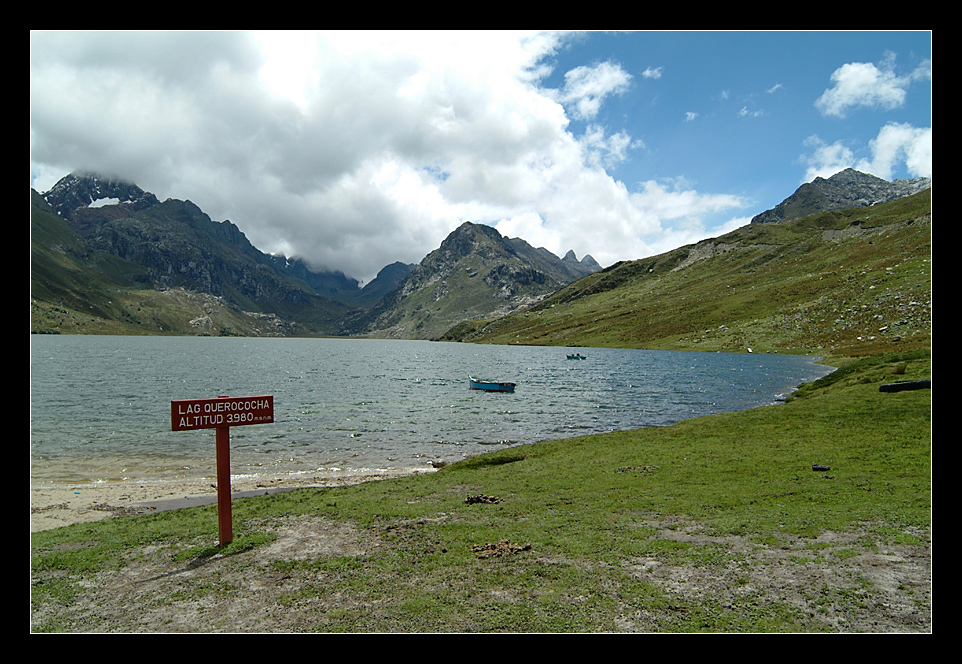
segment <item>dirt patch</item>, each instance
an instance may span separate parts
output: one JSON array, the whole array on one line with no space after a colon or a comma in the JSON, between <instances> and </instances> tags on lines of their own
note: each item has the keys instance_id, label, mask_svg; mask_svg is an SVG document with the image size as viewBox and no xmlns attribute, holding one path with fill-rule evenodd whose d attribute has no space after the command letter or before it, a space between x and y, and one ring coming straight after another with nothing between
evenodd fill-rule
<instances>
[{"instance_id":1,"label":"dirt patch","mask_svg":"<svg viewBox=\"0 0 962 664\"><path fill-rule=\"evenodd\" d=\"M277 537L273 542L242 552L181 560L164 547L148 546L130 552L120 570L103 572L83 581L83 598L64 613L62 608L48 602L33 611L32 625L67 624L56 631L141 633L146 632L278 632L309 631L314 628L306 623L297 603L289 601L301 590L324 581L310 571L275 568L274 562L307 560L322 557L363 557L379 545L377 539L363 535L350 526L313 516L292 516L274 521L265 531ZM34 576L33 585L57 581L55 573L40 579Z\"/></svg>"},{"instance_id":2,"label":"dirt patch","mask_svg":"<svg viewBox=\"0 0 962 664\"><path fill-rule=\"evenodd\" d=\"M259 553L259 563L265 563L274 560L304 560L318 557L341 556L362 556L378 545L377 541L370 538L366 539L350 525L331 522L317 517L289 517L274 522L270 530L278 538L263 551Z\"/></svg>"},{"instance_id":3,"label":"dirt patch","mask_svg":"<svg viewBox=\"0 0 962 664\"><path fill-rule=\"evenodd\" d=\"M788 605L809 619L841 632L929 632L931 628L931 551L929 546L872 544L866 531L847 533L826 532L816 539L793 538L776 546L759 545L738 537L714 537L701 534L698 524L681 521L663 527L658 536L665 539L708 546L720 553L721 562L699 566L667 564L653 558L630 561L629 568L635 576L653 581L671 594L687 601L710 599L726 609L735 610L748 604ZM621 626L627 630L657 628L657 616L639 615L625 617Z\"/></svg>"},{"instance_id":4,"label":"dirt patch","mask_svg":"<svg viewBox=\"0 0 962 664\"><path fill-rule=\"evenodd\" d=\"M362 560L391 543L375 534L316 516L291 516L263 525L277 540L239 553L181 560L162 547L145 547L132 551L122 567L82 580L83 598L66 609L48 601L33 610L33 626L57 625L56 632L299 632L338 629L330 616L367 602L355 594L320 592L330 581L308 562L329 557ZM931 632L931 552L929 546L884 546L871 543L866 532L826 533L816 540L796 539L774 546L758 545L742 538L705 535L698 524L683 520L657 521L657 538L700 545L708 555L717 552L717 558L698 565L678 565L657 557L626 561L625 567L635 578L651 581L683 604L692 605L708 599L713 607L739 612L789 606L811 622L841 632ZM616 621L616 631L641 632L669 630L671 608L625 613ZM537 545L504 541L480 547L478 556L506 556L537 551ZM56 583L56 572L32 580L33 584Z\"/></svg>"},{"instance_id":5,"label":"dirt patch","mask_svg":"<svg viewBox=\"0 0 962 664\"><path fill-rule=\"evenodd\" d=\"M88 523L112 517L155 512L216 503L217 499L216 486L210 478L197 477L158 483L141 483L135 480L107 483L96 482L74 485L31 483L31 533L77 523ZM260 495L300 488L342 486L387 478L433 471L419 468L402 468L398 469L360 472L327 472L295 478L284 476L275 477L263 476L252 479L232 478L232 496L237 497Z\"/></svg>"},{"instance_id":6,"label":"dirt patch","mask_svg":"<svg viewBox=\"0 0 962 664\"><path fill-rule=\"evenodd\" d=\"M525 544L513 543L506 539L494 543L488 543L472 546L471 550L478 554L479 559L498 557L505 556L531 550L531 544Z\"/></svg>"}]
</instances>

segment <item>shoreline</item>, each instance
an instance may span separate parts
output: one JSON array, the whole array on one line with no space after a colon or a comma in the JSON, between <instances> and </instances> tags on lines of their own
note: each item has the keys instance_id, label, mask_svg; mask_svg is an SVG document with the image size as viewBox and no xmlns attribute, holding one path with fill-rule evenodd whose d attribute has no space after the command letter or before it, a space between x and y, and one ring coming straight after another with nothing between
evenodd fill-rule
<instances>
[{"instance_id":1,"label":"shoreline","mask_svg":"<svg viewBox=\"0 0 962 664\"><path fill-rule=\"evenodd\" d=\"M60 483L35 484L32 480L30 490L30 533L81 523L90 523L113 517L151 513L217 503L216 483L211 477L194 478L150 483L139 480L126 480L114 482ZM364 471L324 472L302 477L279 476L275 477L231 477L231 499L311 487L325 487L344 486L369 481L433 472L433 467L423 468L380 469Z\"/></svg>"}]
</instances>

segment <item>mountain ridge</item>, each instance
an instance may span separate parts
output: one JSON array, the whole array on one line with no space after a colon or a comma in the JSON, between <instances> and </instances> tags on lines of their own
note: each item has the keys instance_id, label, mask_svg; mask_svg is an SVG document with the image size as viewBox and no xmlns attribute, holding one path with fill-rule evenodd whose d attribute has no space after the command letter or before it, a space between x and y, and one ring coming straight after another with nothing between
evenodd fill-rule
<instances>
[{"instance_id":1,"label":"mountain ridge","mask_svg":"<svg viewBox=\"0 0 962 664\"><path fill-rule=\"evenodd\" d=\"M240 228L228 220L215 222L190 200L167 199L162 201L131 182L84 172L66 175L43 196L32 190L34 211L41 200L49 213L31 212L34 263L39 255L58 252L55 246L40 247L36 240L47 236L38 225L51 224L50 213L63 221L78 236L72 243L89 255L113 256L131 280L125 286L173 293L179 290L209 295L213 302L248 313L278 317L270 333L309 334L381 333L385 330L348 324L353 320L378 320L362 314L400 286L418 266L397 262L386 266L364 287L341 272L315 272L302 259L268 255L254 247ZM479 295L472 296L476 302L453 317L487 315L497 310L511 311L503 304L520 282L546 282L555 288L601 267L588 255L579 262L572 251L562 259L543 248L535 249L519 238L507 240L490 226L475 225L499 244L501 255L512 267L500 266L488 279L501 282L509 294L482 306ZM55 271L56 261L45 260L45 269L31 272L35 292L57 297L41 282L45 277L69 292ZM201 329L206 333L250 333L249 325L237 329L210 324ZM442 243L443 251L451 251L461 237L457 228ZM101 292L122 287L112 276L99 285ZM101 263L97 261L73 263L69 268L78 272ZM488 251L491 247L469 242L468 250ZM56 329L55 316L42 326L47 330ZM84 309L74 291L68 299ZM171 331L171 322L156 327ZM180 327L187 334L195 329Z\"/></svg>"},{"instance_id":2,"label":"mountain ridge","mask_svg":"<svg viewBox=\"0 0 962 664\"><path fill-rule=\"evenodd\" d=\"M57 273L58 262L49 258L57 253L57 247L42 243L50 234L44 230L64 223L54 234L66 238L72 233L71 246L82 247L85 257L58 266L73 274L94 271L83 276L90 286L91 298L111 302L103 293L123 288L174 292L182 290L206 294L225 307L284 323L270 326L267 334L315 334L328 332L351 306L316 293L307 284L276 271L271 265L271 257L255 248L240 229L229 221L215 222L189 200L168 199L162 202L130 182L85 173L67 175L43 196L32 190L31 234L32 254L32 299L55 307L63 297L80 306L80 312L92 306ZM236 329L229 325L212 331L221 334L249 334L264 327L245 324ZM172 330L170 321L163 325L152 319L132 329L145 332ZM115 271L96 271L109 262ZM174 324L173 328L191 332L192 328ZM133 321L138 315L126 314Z\"/></svg>"},{"instance_id":3,"label":"mountain ridge","mask_svg":"<svg viewBox=\"0 0 962 664\"><path fill-rule=\"evenodd\" d=\"M791 195L773 208L754 216L751 223L776 223L793 220L819 212L871 206L915 194L931 186L931 177L900 179L889 181L848 167L828 178L817 177L811 182L803 184Z\"/></svg>"},{"instance_id":4,"label":"mountain ridge","mask_svg":"<svg viewBox=\"0 0 962 664\"><path fill-rule=\"evenodd\" d=\"M274 265L281 259L258 252L231 221L214 222L190 201L158 201L138 188L123 192L118 184L76 192L80 205L65 218L32 189L32 332L155 334L342 335L529 344L615 346L732 351L752 347L773 352L834 352L843 345L853 354L883 343L900 346L926 344L931 338L931 188L924 191L867 207L863 184L882 185L853 171L828 180L833 189L849 177L856 191L811 199L817 207L833 208L840 200L857 202L856 207L828 210L777 223L752 223L729 233L647 258L623 261L602 270L588 255L580 262L571 251L562 259L484 224L464 222L417 265L394 264L378 274L385 294L366 310L316 294L306 282L281 274ZM570 271L587 270L580 278Z\"/></svg>"}]
</instances>

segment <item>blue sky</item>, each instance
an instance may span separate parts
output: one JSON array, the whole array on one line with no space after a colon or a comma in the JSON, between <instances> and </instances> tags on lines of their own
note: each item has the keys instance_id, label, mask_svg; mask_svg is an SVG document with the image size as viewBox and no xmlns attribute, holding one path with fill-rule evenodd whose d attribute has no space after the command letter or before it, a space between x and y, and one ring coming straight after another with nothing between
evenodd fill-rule
<instances>
[{"instance_id":1,"label":"blue sky","mask_svg":"<svg viewBox=\"0 0 962 664\"><path fill-rule=\"evenodd\" d=\"M737 194L751 197L756 214L775 205L816 175L828 176L845 167L873 161L872 144L886 124L907 124L918 129L931 128L931 35L926 32L635 32L631 33L592 33L558 56L556 72L546 81L549 86L563 86L563 73L586 63L616 62L631 78L625 91L608 99L595 121L607 127L610 134L622 130L644 145L630 151L630 158L608 172L627 183L684 178L699 191ZM878 69L878 80L853 81L848 104L841 101L837 108L815 104L830 89L845 93L831 76L853 62L867 65L864 75ZM911 172L902 158L875 167L885 179L931 175L931 159L924 173ZM885 103L886 74L891 74L890 93L905 92L899 103ZM586 121L572 123L573 133L583 131ZM818 148L837 147L821 156Z\"/></svg>"},{"instance_id":2,"label":"blue sky","mask_svg":"<svg viewBox=\"0 0 962 664\"><path fill-rule=\"evenodd\" d=\"M262 251L302 257L318 269L335 269L366 282L391 261L418 262L464 220L485 223L557 253L592 254L602 265L656 254L737 228L790 195L801 183L851 167L888 179L931 176L932 34L928 32L199 32L36 32L31 33L31 186L43 192L71 170L93 170L129 180L160 197L190 199L217 221L231 219Z\"/></svg>"}]
</instances>

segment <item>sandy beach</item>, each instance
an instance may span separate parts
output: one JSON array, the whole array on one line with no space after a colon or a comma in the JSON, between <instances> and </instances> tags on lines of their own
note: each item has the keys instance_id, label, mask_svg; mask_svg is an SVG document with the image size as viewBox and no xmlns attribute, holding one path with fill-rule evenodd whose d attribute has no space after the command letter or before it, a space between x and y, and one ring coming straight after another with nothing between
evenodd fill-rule
<instances>
[{"instance_id":1,"label":"sandy beach","mask_svg":"<svg viewBox=\"0 0 962 664\"><path fill-rule=\"evenodd\" d=\"M112 517L146 513L216 503L218 490L210 477L172 482L148 483L133 480L77 484L31 484L30 501L31 533L79 523L92 522ZM311 486L340 486L425 472L432 472L432 468L422 469L404 469L341 473L333 472L293 478L289 476L271 478L231 479L232 497L246 497Z\"/></svg>"}]
</instances>

